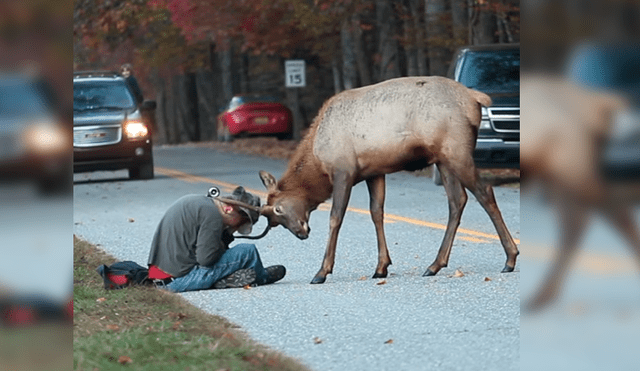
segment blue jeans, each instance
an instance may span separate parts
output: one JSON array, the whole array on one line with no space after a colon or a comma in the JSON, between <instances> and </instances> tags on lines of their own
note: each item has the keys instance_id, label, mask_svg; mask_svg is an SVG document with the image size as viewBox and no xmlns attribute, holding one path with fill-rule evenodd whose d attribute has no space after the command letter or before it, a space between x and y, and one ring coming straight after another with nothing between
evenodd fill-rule
<instances>
[{"instance_id":1,"label":"blue jeans","mask_svg":"<svg viewBox=\"0 0 640 371\"><path fill-rule=\"evenodd\" d=\"M176 278L170 283L163 287L170 291L177 292L195 291L197 290L210 289L215 282L241 269L253 268L256 273L256 283L261 284L266 284L267 274L263 266L255 244L239 244L227 250L213 266L196 266L188 273L184 276Z\"/></svg>"}]
</instances>

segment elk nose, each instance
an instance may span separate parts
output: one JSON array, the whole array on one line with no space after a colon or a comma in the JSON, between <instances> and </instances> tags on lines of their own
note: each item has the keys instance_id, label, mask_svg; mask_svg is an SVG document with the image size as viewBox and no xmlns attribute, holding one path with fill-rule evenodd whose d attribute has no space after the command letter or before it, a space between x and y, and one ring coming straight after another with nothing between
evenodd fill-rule
<instances>
[{"instance_id":1,"label":"elk nose","mask_svg":"<svg viewBox=\"0 0 640 371\"><path fill-rule=\"evenodd\" d=\"M310 229L308 223L304 221L300 221L300 225L301 225L303 232L304 230L307 235L310 231Z\"/></svg>"}]
</instances>

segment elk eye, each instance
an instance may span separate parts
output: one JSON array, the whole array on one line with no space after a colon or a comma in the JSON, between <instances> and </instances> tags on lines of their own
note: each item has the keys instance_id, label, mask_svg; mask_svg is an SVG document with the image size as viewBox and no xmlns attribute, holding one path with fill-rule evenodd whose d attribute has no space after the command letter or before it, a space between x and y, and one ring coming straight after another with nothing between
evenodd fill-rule
<instances>
[{"instance_id":1,"label":"elk eye","mask_svg":"<svg viewBox=\"0 0 640 371\"><path fill-rule=\"evenodd\" d=\"M284 214L283 210L281 206L276 206L274 209L274 213L277 215L282 215Z\"/></svg>"}]
</instances>

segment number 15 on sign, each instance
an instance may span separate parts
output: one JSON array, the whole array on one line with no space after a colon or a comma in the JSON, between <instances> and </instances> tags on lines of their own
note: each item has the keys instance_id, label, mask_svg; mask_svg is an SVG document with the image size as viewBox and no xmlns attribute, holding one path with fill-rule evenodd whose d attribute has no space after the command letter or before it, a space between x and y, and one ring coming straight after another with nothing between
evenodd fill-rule
<instances>
[{"instance_id":1,"label":"number 15 on sign","mask_svg":"<svg viewBox=\"0 0 640 371\"><path fill-rule=\"evenodd\" d=\"M286 60L285 63L285 87L306 87L306 81L305 60Z\"/></svg>"}]
</instances>

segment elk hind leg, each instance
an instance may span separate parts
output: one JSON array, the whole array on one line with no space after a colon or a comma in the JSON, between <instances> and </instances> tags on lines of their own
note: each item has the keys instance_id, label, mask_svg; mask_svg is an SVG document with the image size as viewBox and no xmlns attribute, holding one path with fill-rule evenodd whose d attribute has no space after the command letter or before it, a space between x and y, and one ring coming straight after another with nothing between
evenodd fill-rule
<instances>
[{"instance_id":1,"label":"elk hind leg","mask_svg":"<svg viewBox=\"0 0 640 371\"><path fill-rule=\"evenodd\" d=\"M432 276L438 273L443 267L447 267L455 234L460 223L461 216L467 201L467 195L460 181L451 173L449 169L443 166L437 165L442 177L444 187L447 195L449 207L449 217L444 237L435 260L428 268L422 276Z\"/></svg>"},{"instance_id":2,"label":"elk hind leg","mask_svg":"<svg viewBox=\"0 0 640 371\"><path fill-rule=\"evenodd\" d=\"M332 273L334 264L337 241L339 230L342 224L350 196L353 183L353 176L349 173L345 171L336 171L333 175L333 192L332 196L333 200L330 213L330 224L329 237L322 265L320 269L311 282L311 284L320 284L325 282L327 274Z\"/></svg>"},{"instance_id":3,"label":"elk hind leg","mask_svg":"<svg viewBox=\"0 0 640 371\"><path fill-rule=\"evenodd\" d=\"M507 228L497 204L491 185L481 182L474 166L473 168L468 169L463 184L471 191L490 217L495 227L507 257L502 273L511 272L515 269L516 260L519 253L518 249L510 233Z\"/></svg>"},{"instance_id":4,"label":"elk hind leg","mask_svg":"<svg viewBox=\"0 0 640 371\"><path fill-rule=\"evenodd\" d=\"M637 228L636 221L629 206L620 206L618 207L609 207L604 209L604 213L608 218L613 226L617 228L620 233L625 237L639 264L640 264L640 236Z\"/></svg>"},{"instance_id":5,"label":"elk hind leg","mask_svg":"<svg viewBox=\"0 0 640 371\"><path fill-rule=\"evenodd\" d=\"M553 263L545 280L532 298L524 307L527 311L536 311L546 306L556 298L560 290L561 285L565 278L569 265L575 254L578 248L580 240L588 221L589 213L585 208L570 200L564 199L558 206L559 217L560 235L558 250Z\"/></svg>"},{"instance_id":6,"label":"elk hind leg","mask_svg":"<svg viewBox=\"0 0 640 371\"><path fill-rule=\"evenodd\" d=\"M370 213L375 227L378 247L378 263L373 278L386 278L388 273L387 268L391 263L383 227L385 192L385 176L381 175L373 178L367 179L366 183L370 194Z\"/></svg>"}]
</instances>

